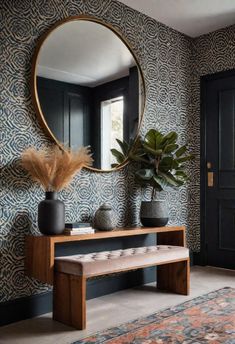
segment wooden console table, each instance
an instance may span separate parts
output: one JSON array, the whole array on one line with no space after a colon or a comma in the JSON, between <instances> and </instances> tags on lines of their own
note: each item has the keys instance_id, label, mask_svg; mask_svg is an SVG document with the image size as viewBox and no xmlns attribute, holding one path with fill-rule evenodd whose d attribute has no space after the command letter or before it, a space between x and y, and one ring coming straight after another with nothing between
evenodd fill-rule
<instances>
[{"instance_id":1,"label":"wooden console table","mask_svg":"<svg viewBox=\"0 0 235 344\"><path fill-rule=\"evenodd\" d=\"M72 236L67 235L47 236L26 236L25 257L25 271L26 275L33 277L43 282L53 285L54 264L55 252L55 245L56 245L68 242L76 242L88 240L94 240L112 238L133 236L157 233L157 241L158 245L166 245L185 246L185 226L180 226L172 227L160 227L152 228L148 227L130 228L117 228L116 230L107 232L97 232L93 234L89 234Z\"/></svg>"}]
</instances>

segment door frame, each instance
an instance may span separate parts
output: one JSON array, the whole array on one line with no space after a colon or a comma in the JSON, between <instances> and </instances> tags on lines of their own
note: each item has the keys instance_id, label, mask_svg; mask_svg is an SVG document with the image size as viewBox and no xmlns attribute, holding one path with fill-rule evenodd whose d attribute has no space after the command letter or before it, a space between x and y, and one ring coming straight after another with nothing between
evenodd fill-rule
<instances>
[{"instance_id":1,"label":"door frame","mask_svg":"<svg viewBox=\"0 0 235 344\"><path fill-rule=\"evenodd\" d=\"M206 196L207 182L206 159L206 108L205 104L206 94L206 86L207 82L213 80L227 77L231 76L235 76L235 69L227 70L226 71L216 72L212 74L205 75L200 77L200 252L194 253L194 257L193 257L195 265L207 265L208 260L207 251L207 245L206 220Z\"/></svg>"}]
</instances>

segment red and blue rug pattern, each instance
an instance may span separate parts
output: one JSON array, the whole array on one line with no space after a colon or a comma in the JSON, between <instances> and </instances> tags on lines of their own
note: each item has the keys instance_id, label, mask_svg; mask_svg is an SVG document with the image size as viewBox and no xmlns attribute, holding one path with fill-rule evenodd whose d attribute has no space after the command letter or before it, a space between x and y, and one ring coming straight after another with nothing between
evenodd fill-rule
<instances>
[{"instance_id":1,"label":"red and blue rug pattern","mask_svg":"<svg viewBox=\"0 0 235 344\"><path fill-rule=\"evenodd\" d=\"M193 299L184 303L159 312L124 324L113 328L102 331L83 339L77 341L72 344L91 344L95 343L118 344L130 343L135 344L200 344L206 343L211 344L235 344L235 289L227 287Z\"/></svg>"}]
</instances>

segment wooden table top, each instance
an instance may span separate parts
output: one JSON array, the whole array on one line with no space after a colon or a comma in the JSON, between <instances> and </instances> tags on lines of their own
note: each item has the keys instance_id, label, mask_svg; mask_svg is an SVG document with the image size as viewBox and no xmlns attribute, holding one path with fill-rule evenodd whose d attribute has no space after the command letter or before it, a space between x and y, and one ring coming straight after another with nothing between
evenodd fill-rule
<instances>
[{"instance_id":1,"label":"wooden table top","mask_svg":"<svg viewBox=\"0 0 235 344\"><path fill-rule=\"evenodd\" d=\"M162 227L143 227L117 228L112 231L97 231L91 234L71 235L64 235L44 236L40 235L36 236L30 236L31 239L36 240L42 240L43 237L47 241L55 243L70 242L75 241L92 240L109 238L122 237L134 236L139 235L159 233L177 231L184 231L186 227L182 226L166 226Z\"/></svg>"}]
</instances>

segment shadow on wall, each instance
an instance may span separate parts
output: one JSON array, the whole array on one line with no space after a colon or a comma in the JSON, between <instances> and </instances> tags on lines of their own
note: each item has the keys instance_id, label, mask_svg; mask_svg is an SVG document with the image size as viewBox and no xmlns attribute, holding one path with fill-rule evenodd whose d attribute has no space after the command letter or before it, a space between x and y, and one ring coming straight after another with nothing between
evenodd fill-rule
<instances>
[{"instance_id":1,"label":"shadow on wall","mask_svg":"<svg viewBox=\"0 0 235 344\"><path fill-rule=\"evenodd\" d=\"M29 206L29 197L32 193L33 185L20 166L18 158L5 166L0 168L1 184L0 215L0 231L1 235L0 246L0 279L1 283L0 294L0 300L3 302L15 298L29 295L36 290L46 290L46 288L38 282L29 278L24 275L25 236L37 231L35 227L36 219L36 211L38 200L40 195L35 185L35 196Z\"/></svg>"},{"instance_id":2,"label":"shadow on wall","mask_svg":"<svg viewBox=\"0 0 235 344\"><path fill-rule=\"evenodd\" d=\"M30 229L32 225L32 218L27 210L17 211L14 215L13 212L10 214L3 209L2 213L3 223L7 218L11 217L11 221L8 222L2 227L3 231L1 234L3 239L0 242L0 252L1 250L0 263L1 268L0 271L0 278L3 283L1 288L0 295L0 299L6 301L12 298L17 297L19 290L16 295L15 291L20 287L20 292L21 296L25 296L26 289L24 289L28 287L28 283L27 279L24 274L24 262L25 240L25 236L30 233ZM11 285L9 287L9 281Z\"/></svg>"},{"instance_id":3,"label":"shadow on wall","mask_svg":"<svg viewBox=\"0 0 235 344\"><path fill-rule=\"evenodd\" d=\"M5 235L13 231L17 232L17 236L21 235L23 229L25 234L29 234L31 228L31 233L35 231L35 221L38 202L42 199L42 192L26 173L20 165L20 159L15 159L4 166L0 167L1 183L1 197L0 201L1 227L1 235ZM23 222L25 224L23 228L22 227Z\"/></svg>"}]
</instances>

